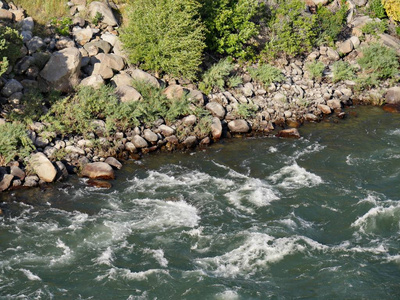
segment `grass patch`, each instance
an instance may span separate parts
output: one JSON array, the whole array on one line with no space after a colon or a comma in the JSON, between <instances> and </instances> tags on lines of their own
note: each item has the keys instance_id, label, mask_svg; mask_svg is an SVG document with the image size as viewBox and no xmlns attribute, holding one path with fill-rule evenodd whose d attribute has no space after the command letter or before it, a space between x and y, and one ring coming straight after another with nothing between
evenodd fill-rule
<instances>
[{"instance_id":1,"label":"grass patch","mask_svg":"<svg viewBox=\"0 0 400 300\"><path fill-rule=\"evenodd\" d=\"M283 74L279 69L267 64L263 64L265 65L262 65L257 68L249 68L249 72L251 77L256 80L260 81L265 86L269 86L271 83L276 82L281 82L285 80L285 76Z\"/></svg>"},{"instance_id":2,"label":"grass patch","mask_svg":"<svg viewBox=\"0 0 400 300\"><path fill-rule=\"evenodd\" d=\"M323 76L323 72L325 68L325 64L321 62L313 61L314 62L310 62L305 65L306 69L310 75L312 79L316 79L321 80Z\"/></svg>"},{"instance_id":3,"label":"grass patch","mask_svg":"<svg viewBox=\"0 0 400 300\"><path fill-rule=\"evenodd\" d=\"M343 80L354 80L355 78L355 68L348 63L349 62L342 61L338 61L333 64L333 82L337 82Z\"/></svg>"},{"instance_id":4,"label":"grass patch","mask_svg":"<svg viewBox=\"0 0 400 300\"><path fill-rule=\"evenodd\" d=\"M218 90L223 91L227 87L234 87L242 83L241 78L233 74L235 68L233 64L230 60L226 58L221 60L208 69L203 75L203 79L199 85L199 89L203 91L205 94L209 94L212 90Z\"/></svg>"}]
</instances>

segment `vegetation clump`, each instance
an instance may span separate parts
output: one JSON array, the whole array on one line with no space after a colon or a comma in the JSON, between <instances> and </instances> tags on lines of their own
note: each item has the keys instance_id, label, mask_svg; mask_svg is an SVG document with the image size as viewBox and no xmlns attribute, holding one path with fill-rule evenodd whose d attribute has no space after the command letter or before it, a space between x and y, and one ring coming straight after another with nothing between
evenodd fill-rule
<instances>
[{"instance_id":1,"label":"vegetation clump","mask_svg":"<svg viewBox=\"0 0 400 300\"><path fill-rule=\"evenodd\" d=\"M121 36L122 41L132 63L140 65L141 68L158 72L165 72L178 77L182 76L191 79L195 78L202 60L203 51L205 47L204 38L204 28L202 24L198 13L200 5L196 0L183 0L179 1L173 0L138 0L132 2L128 16L127 24L123 30Z\"/></svg>"},{"instance_id":2,"label":"vegetation clump","mask_svg":"<svg viewBox=\"0 0 400 300\"><path fill-rule=\"evenodd\" d=\"M205 94L209 94L213 89L217 89L221 91L224 91L226 87L235 87L242 83L241 77L234 75L234 71L235 67L233 63L228 59L222 59L217 63L210 67L203 75L203 79L199 86L200 90L202 90Z\"/></svg>"},{"instance_id":3,"label":"vegetation clump","mask_svg":"<svg viewBox=\"0 0 400 300\"><path fill-rule=\"evenodd\" d=\"M386 13L385 8L383 5L384 0L370 0L369 3L369 10L368 8L369 13L372 17L382 19L387 17Z\"/></svg>"},{"instance_id":4,"label":"vegetation clump","mask_svg":"<svg viewBox=\"0 0 400 300\"><path fill-rule=\"evenodd\" d=\"M382 4L388 16L395 21L400 22L400 2L397 0L382 0Z\"/></svg>"},{"instance_id":5,"label":"vegetation clump","mask_svg":"<svg viewBox=\"0 0 400 300\"><path fill-rule=\"evenodd\" d=\"M321 80L323 75L323 72L325 68L325 64L323 62L317 61L314 61L310 62L305 65L306 69L310 75L312 79L316 79Z\"/></svg>"},{"instance_id":6,"label":"vegetation clump","mask_svg":"<svg viewBox=\"0 0 400 300\"><path fill-rule=\"evenodd\" d=\"M14 65L16 61L21 55L21 50L20 50L23 45L22 38L18 31L10 27L6 26L0 26L0 58L3 58L0 62L0 76L6 72L9 65Z\"/></svg>"},{"instance_id":7,"label":"vegetation clump","mask_svg":"<svg viewBox=\"0 0 400 300\"><path fill-rule=\"evenodd\" d=\"M333 82L337 82L343 80L351 80L355 79L355 68L345 61L338 61L333 64Z\"/></svg>"},{"instance_id":8,"label":"vegetation clump","mask_svg":"<svg viewBox=\"0 0 400 300\"><path fill-rule=\"evenodd\" d=\"M249 68L249 72L251 77L256 80L262 82L264 86L269 86L271 83L276 82L281 82L285 80L285 76L283 74L279 69L268 64L264 64L256 68Z\"/></svg>"},{"instance_id":9,"label":"vegetation clump","mask_svg":"<svg viewBox=\"0 0 400 300\"><path fill-rule=\"evenodd\" d=\"M11 123L6 123L0 126L0 165L4 166L5 165L12 160L17 156L22 157L27 157L31 152L34 148L33 144L26 131L25 125L19 122L15 122Z\"/></svg>"},{"instance_id":10,"label":"vegetation clump","mask_svg":"<svg viewBox=\"0 0 400 300\"><path fill-rule=\"evenodd\" d=\"M265 9L264 4L257 0L204 0L201 9L202 19L206 28L206 41L208 49L216 52L238 58L246 59L254 57L254 44L250 43L251 39L257 35L259 31L259 25L254 21L260 18L262 13Z\"/></svg>"}]
</instances>

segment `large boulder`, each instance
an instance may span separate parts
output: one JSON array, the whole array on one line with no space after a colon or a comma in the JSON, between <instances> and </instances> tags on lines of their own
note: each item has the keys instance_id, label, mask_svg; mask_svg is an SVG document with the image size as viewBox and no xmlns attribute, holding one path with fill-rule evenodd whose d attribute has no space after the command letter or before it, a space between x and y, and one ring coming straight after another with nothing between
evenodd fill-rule
<instances>
[{"instance_id":1,"label":"large boulder","mask_svg":"<svg viewBox=\"0 0 400 300\"><path fill-rule=\"evenodd\" d=\"M53 53L49 60L43 69L40 73L39 79L41 86L45 89L50 88L58 90L62 92L71 92L75 86L79 83L79 78L81 62L81 54L79 50L75 47L71 47Z\"/></svg>"},{"instance_id":2,"label":"large boulder","mask_svg":"<svg viewBox=\"0 0 400 300\"><path fill-rule=\"evenodd\" d=\"M24 89L23 88L22 84L18 81L14 79L10 79L5 85L1 91L1 94L6 97L10 97L11 95L15 93L20 92Z\"/></svg>"},{"instance_id":3,"label":"large boulder","mask_svg":"<svg viewBox=\"0 0 400 300\"><path fill-rule=\"evenodd\" d=\"M234 120L230 122L229 121L228 126L229 130L233 133L246 133L250 131L250 127L248 123L244 120Z\"/></svg>"},{"instance_id":4,"label":"large boulder","mask_svg":"<svg viewBox=\"0 0 400 300\"><path fill-rule=\"evenodd\" d=\"M34 171L39 177L42 180L46 182L53 182L57 174L57 173L56 169L48 158L42 153L40 152L32 155L30 160L30 164Z\"/></svg>"},{"instance_id":5,"label":"large boulder","mask_svg":"<svg viewBox=\"0 0 400 300\"><path fill-rule=\"evenodd\" d=\"M93 162L95 163L91 163L85 164L82 170L81 175L92 179L114 179L115 177L113 169L110 165L104 162Z\"/></svg>"},{"instance_id":6,"label":"large boulder","mask_svg":"<svg viewBox=\"0 0 400 300\"><path fill-rule=\"evenodd\" d=\"M102 22L108 25L114 26L118 25L115 17L113 13L111 8L105 3L98 1L93 1L95 2L91 2L88 9L88 13L91 18L95 17L98 12L102 15Z\"/></svg>"},{"instance_id":7,"label":"large boulder","mask_svg":"<svg viewBox=\"0 0 400 300\"><path fill-rule=\"evenodd\" d=\"M159 81L155 77L150 74L143 71L139 69L135 69L131 71L131 76L134 80L138 81L142 81L154 86L154 87L159 88L161 87Z\"/></svg>"},{"instance_id":8,"label":"large boulder","mask_svg":"<svg viewBox=\"0 0 400 300\"><path fill-rule=\"evenodd\" d=\"M0 182L0 192L7 190L10 186L12 181L14 178L14 176L10 174L5 174Z\"/></svg>"},{"instance_id":9,"label":"large boulder","mask_svg":"<svg viewBox=\"0 0 400 300\"><path fill-rule=\"evenodd\" d=\"M214 117L212 121L211 128L212 137L216 140L220 139L222 134L222 125L220 119L218 117Z\"/></svg>"},{"instance_id":10,"label":"large boulder","mask_svg":"<svg viewBox=\"0 0 400 300\"><path fill-rule=\"evenodd\" d=\"M94 74L82 80L80 83L81 86L88 86L98 89L105 84L105 83L101 75L97 74Z\"/></svg>"},{"instance_id":11,"label":"large boulder","mask_svg":"<svg viewBox=\"0 0 400 300\"><path fill-rule=\"evenodd\" d=\"M209 110L214 117L219 117L217 118L222 119L225 117L226 113L225 108L220 104L216 102L210 102L206 105L206 109Z\"/></svg>"},{"instance_id":12,"label":"large boulder","mask_svg":"<svg viewBox=\"0 0 400 300\"><path fill-rule=\"evenodd\" d=\"M100 53L95 56L94 63L99 62L112 69L117 71L121 71L124 68L125 64L124 59L120 56L114 54L110 54Z\"/></svg>"},{"instance_id":13,"label":"large boulder","mask_svg":"<svg viewBox=\"0 0 400 300\"><path fill-rule=\"evenodd\" d=\"M388 90L386 94L385 97L386 104L397 105L399 105L400 107L400 87L393 87L389 89Z\"/></svg>"}]
</instances>

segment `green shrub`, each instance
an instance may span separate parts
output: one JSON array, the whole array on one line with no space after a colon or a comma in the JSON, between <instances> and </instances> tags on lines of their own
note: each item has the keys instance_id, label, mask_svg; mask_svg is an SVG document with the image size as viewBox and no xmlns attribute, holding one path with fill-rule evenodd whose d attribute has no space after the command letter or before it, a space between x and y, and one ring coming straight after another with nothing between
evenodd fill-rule
<instances>
[{"instance_id":1,"label":"green shrub","mask_svg":"<svg viewBox=\"0 0 400 300\"><path fill-rule=\"evenodd\" d=\"M20 50L23 45L22 38L18 31L9 27L5 26L0 26L0 57L2 60L0 63L0 76L5 73L9 65L14 65L16 61L21 55L21 50Z\"/></svg>"},{"instance_id":2,"label":"green shrub","mask_svg":"<svg viewBox=\"0 0 400 300\"><path fill-rule=\"evenodd\" d=\"M295 56L310 50L315 44L318 32L318 25L316 15L306 14L304 1L298 0L278 0L276 10L273 10L273 15L269 24L270 31L264 52L267 57L275 57L284 54L290 56Z\"/></svg>"},{"instance_id":3,"label":"green shrub","mask_svg":"<svg viewBox=\"0 0 400 300\"><path fill-rule=\"evenodd\" d=\"M348 8L345 0L341 0L341 5L339 11L333 12L325 6L319 6L317 10L317 21L319 30L318 37L318 43L320 44L327 43L331 45L336 41L343 28L346 23L346 20Z\"/></svg>"},{"instance_id":4,"label":"green shrub","mask_svg":"<svg viewBox=\"0 0 400 300\"><path fill-rule=\"evenodd\" d=\"M221 54L226 54L238 58L251 58L254 54L254 49L250 42L251 38L257 35L259 31L259 26L254 22L258 13L264 11L264 5L257 0L204 0L201 11L202 19L207 29L206 36L206 43L208 48Z\"/></svg>"},{"instance_id":5,"label":"green shrub","mask_svg":"<svg viewBox=\"0 0 400 300\"><path fill-rule=\"evenodd\" d=\"M395 29L395 31L398 37L399 36L400 38L400 26L397 26Z\"/></svg>"},{"instance_id":6,"label":"green shrub","mask_svg":"<svg viewBox=\"0 0 400 300\"><path fill-rule=\"evenodd\" d=\"M56 32L57 33L64 36L68 36L70 33L70 26L72 26L72 19L69 17L64 17L60 18L52 18L50 22L50 25L53 26Z\"/></svg>"},{"instance_id":7,"label":"green shrub","mask_svg":"<svg viewBox=\"0 0 400 300\"><path fill-rule=\"evenodd\" d=\"M325 70L325 66L324 63L315 61L311 62L305 64L306 69L309 73L310 74L312 79L322 79L324 68Z\"/></svg>"},{"instance_id":8,"label":"green shrub","mask_svg":"<svg viewBox=\"0 0 400 300\"><path fill-rule=\"evenodd\" d=\"M132 2L128 16L127 24L124 28L121 35L121 39L132 63L136 64L140 64L142 68L159 72L166 72L175 76L181 76L191 79L195 78L202 60L202 54L205 47L204 38L204 29L198 14L200 4L194 0L137 0Z\"/></svg>"},{"instance_id":9,"label":"green shrub","mask_svg":"<svg viewBox=\"0 0 400 300\"><path fill-rule=\"evenodd\" d=\"M285 80L285 77L280 70L270 65L266 64L262 65L257 68L249 68L249 72L252 78L256 80L260 81L265 85L263 86L268 86L273 82L281 82Z\"/></svg>"},{"instance_id":10,"label":"green shrub","mask_svg":"<svg viewBox=\"0 0 400 300\"><path fill-rule=\"evenodd\" d=\"M351 80L355 79L355 71L354 67L349 64L348 62L342 61L338 61L333 64L333 82L337 82L343 80Z\"/></svg>"},{"instance_id":11,"label":"green shrub","mask_svg":"<svg viewBox=\"0 0 400 300\"><path fill-rule=\"evenodd\" d=\"M234 66L229 59L222 59L207 70L203 75L203 79L199 86L200 90L202 90L205 94L209 94L215 87L221 91L225 90L225 87L229 81L229 77L234 70ZM236 80L238 79L233 79Z\"/></svg>"},{"instance_id":12,"label":"green shrub","mask_svg":"<svg viewBox=\"0 0 400 300\"><path fill-rule=\"evenodd\" d=\"M33 144L29 137L28 137L26 129L24 125L18 122L14 122L12 123L7 123L3 125L0 125L0 165L4 165L11 161L17 156L21 158L27 157L34 148Z\"/></svg>"},{"instance_id":13,"label":"green shrub","mask_svg":"<svg viewBox=\"0 0 400 300\"><path fill-rule=\"evenodd\" d=\"M91 22L93 24L97 26L103 19L103 15L99 12L97 12L93 18Z\"/></svg>"},{"instance_id":14,"label":"green shrub","mask_svg":"<svg viewBox=\"0 0 400 300\"><path fill-rule=\"evenodd\" d=\"M389 79L395 77L399 71L399 64L397 55L395 50L379 44L375 43L367 47L362 50L363 56L358 61L359 65L363 68L363 73L374 79L380 80Z\"/></svg>"},{"instance_id":15,"label":"green shrub","mask_svg":"<svg viewBox=\"0 0 400 300\"><path fill-rule=\"evenodd\" d=\"M229 78L227 84L227 85L229 88L233 88L237 87L244 82L243 81L243 80L241 76L235 75L230 77Z\"/></svg>"},{"instance_id":16,"label":"green shrub","mask_svg":"<svg viewBox=\"0 0 400 300\"><path fill-rule=\"evenodd\" d=\"M383 21L372 21L365 24L361 29L363 33L363 34L367 34L376 35L381 34L387 31L388 29L388 22L385 20L381 20Z\"/></svg>"},{"instance_id":17,"label":"green shrub","mask_svg":"<svg viewBox=\"0 0 400 300\"><path fill-rule=\"evenodd\" d=\"M246 119L250 118L250 117L254 116L254 115L258 108L257 105L250 103L241 103L243 104L238 104L236 114L239 118Z\"/></svg>"},{"instance_id":18,"label":"green shrub","mask_svg":"<svg viewBox=\"0 0 400 300\"><path fill-rule=\"evenodd\" d=\"M381 2L381 0L370 0L368 4L369 4L368 9L368 13L371 17L375 18L379 18L382 19L387 17L385 10Z\"/></svg>"},{"instance_id":19,"label":"green shrub","mask_svg":"<svg viewBox=\"0 0 400 300\"><path fill-rule=\"evenodd\" d=\"M397 0L382 0L382 4L388 16L395 21L400 22L400 2Z\"/></svg>"}]
</instances>

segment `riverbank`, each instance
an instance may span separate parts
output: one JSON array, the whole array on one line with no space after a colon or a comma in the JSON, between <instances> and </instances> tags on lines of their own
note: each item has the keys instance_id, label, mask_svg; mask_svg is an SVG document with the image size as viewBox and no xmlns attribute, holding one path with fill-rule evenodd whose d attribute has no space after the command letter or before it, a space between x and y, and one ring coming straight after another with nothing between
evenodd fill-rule
<instances>
[{"instance_id":1,"label":"riverbank","mask_svg":"<svg viewBox=\"0 0 400 300\"><path fill-rule=\"evenodd\" d=\"M28 123L28 139L15 138L19 148L10 153L2 153L4 166L0 168L1 178L0 191L24 187L31 187L59 180L64 180L70 174L78 173L94 180L115 178L114 170L122 167L118 160L135 159L148 152L181 150L207 146L221 139L238 135L273 134L283 137L300 137L297 128L306 122L318 122L327 116L346 117L342 107L358 104L380 105L386 102L388 110L397 110L400 104L400 89L392 86L399 81L398 68L394 78L380 81L378 86L369 87L357 80L358 72L363 69L361 59L369 56L365 49L369 49L370 60L380 50L400 53L400 42L396 37L383 33L377 35L363 32L364 26L377 21L369 17L355 14L348 22L349 36L332 47L320 46L306 56L293 59L277 59L273 65L242 65L226 61L223 69L229 70L213 80L223 80L222 88L213 87L207 95L199 90L200 85L165 75L159 78L128 63L116 30L118 24L110 8L102 3L89 6L88 15L95 15L99 10L104 19L96 25L79 16L74 16L72 33L68 38L55 33L47 38L31 37L35 24L31 18L15 12L9 21L19 25L24 39L24 56L19 58L14 68L9 70L3 77L2 85L2 129L9 127L4 137L16 131L12 124L20 124L33 116L25 113L30 108L41 117ZM50 92L54 87L68 96L51 105ZM233 75L240 80L236 87L225 89L226 83L231 81ZM34 98L32 92L40 88L41 96ZM111 186L104 182L90 181L94 185ZM12 113L17 120L9 122ZM10 6L8 11L17 9ZM79 85L78 92L73 92Z\"/></svg>"}]
</instances>

